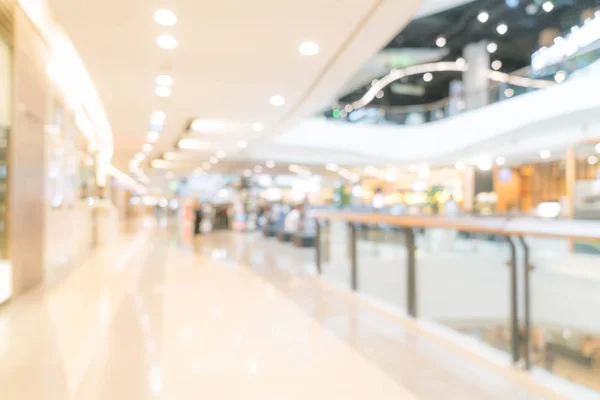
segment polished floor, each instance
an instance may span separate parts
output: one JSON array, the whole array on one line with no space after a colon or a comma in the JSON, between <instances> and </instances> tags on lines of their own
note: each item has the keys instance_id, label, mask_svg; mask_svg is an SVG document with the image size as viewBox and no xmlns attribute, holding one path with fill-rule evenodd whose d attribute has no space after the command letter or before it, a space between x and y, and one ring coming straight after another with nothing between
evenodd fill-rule
<instances>
[{"instance_id":1,"label":"polished floor","mask_svg":"<svg viewBox=\"0 0 600 400\"><path fill-rule=\"evenodd\" d=\"M134 234L124 235L114 245L101 249L57 283L32 292L0 309L0 400L137 399L365 399L545 399L560 398L533 384L526 374L486 362L423 332L416 323L386 314L355 294L334 287L314 275L313 252L263 238L258 234L212 233L193 242L176 230L148 226Z\"/></svg>"}]
</instances>

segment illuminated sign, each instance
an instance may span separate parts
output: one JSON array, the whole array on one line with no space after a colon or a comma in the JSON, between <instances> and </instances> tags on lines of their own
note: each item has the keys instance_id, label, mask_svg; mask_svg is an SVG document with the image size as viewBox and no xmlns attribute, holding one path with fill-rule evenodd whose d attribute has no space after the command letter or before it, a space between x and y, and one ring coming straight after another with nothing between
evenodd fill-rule
<instances>
[{"instance_id":1,"label":"illuminated sign","mask_svg":"<svg viewBox=\"0 0 600 400\"><path fill-rule=\"evenodd\" d=\"M564 37L558 37L554 39L554 44L549 47L543 47L531 55L531 66L534 71L539 71L545 68L556 64L570 57L580 50L600 39L600 13L598 10L592 19L587 19L582 27L575 26L571 28L571 32Z\"/></svg>"}]
</instances>

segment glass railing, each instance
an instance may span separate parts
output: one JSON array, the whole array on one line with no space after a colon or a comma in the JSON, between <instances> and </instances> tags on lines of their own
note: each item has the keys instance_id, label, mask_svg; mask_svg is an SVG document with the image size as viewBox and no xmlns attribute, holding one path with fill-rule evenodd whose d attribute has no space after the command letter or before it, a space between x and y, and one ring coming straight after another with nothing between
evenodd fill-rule
<instances>
[{"instance_id":1,"label":"glass railing","mask_svg":"<svg viewBox=\"0 0 600 400\"><path fill-rule=\"evenodd\" d=\"M536 376L553 377L572 381L570 398L584 398L572 393L600 393L600 282L600 233L597 221L577 221L569 220L543 221L526 218L480 218L470 217L452 218L396 216L380 213L353 213L317 212L317 267L324 278L357 291L390 310L416 317L423 326L473 347L498 360L512 363L525 369L539 372Z\"/></svg>"}]
</instances>

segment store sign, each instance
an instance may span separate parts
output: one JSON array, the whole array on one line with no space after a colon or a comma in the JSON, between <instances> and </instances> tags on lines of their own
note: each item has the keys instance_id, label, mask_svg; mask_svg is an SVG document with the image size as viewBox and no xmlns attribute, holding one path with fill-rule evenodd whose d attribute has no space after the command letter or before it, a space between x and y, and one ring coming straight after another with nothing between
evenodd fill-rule
<instances>
[{"instance_id":1,"label":"store sign","mask_svg":"<svg viewBox=\"0 0 600 400\"><path fill-rule=\"evenodd\" d=\"M594 18L586 20L582 27L575 26L571 28L571 32L567 35L563 37L558 37L554 39L554 45L547 47L543 47L531 55L531 66L534 71L539 71L547 67L554 65L563 61L594 42L600 39L600 12L596 12Z\"/></svg>"}]
</instances>

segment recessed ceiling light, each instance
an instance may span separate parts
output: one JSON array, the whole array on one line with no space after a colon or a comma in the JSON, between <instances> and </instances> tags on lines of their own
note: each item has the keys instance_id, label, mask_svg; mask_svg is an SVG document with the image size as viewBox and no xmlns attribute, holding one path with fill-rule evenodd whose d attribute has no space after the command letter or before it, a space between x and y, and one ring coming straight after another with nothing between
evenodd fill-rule
<instances>
[{"instance_id":1,"label":"recessed ceiling light","mask_svg":"<svg viewBox=\"0 0 600 400\"><path fill-rule=\"evenodd\" d=\"M217 164L219 162L219 158L215 156L211 156L209 159L209 162L212 164Z\"/></svg>"},{"instance_id":2,"label":"recessed ceiling light","mask_svg":"<svg viewBox=\"0 0 600 400\"><path fill-rule=\"evenodd\" d=\"M205 170L209 170L212 166L210 162L204 162L202 165Z\"/></svg>"},{"instance_id":3,"label":"recessed ceiling light","mask_svg":"<svg viewBox=\"0 0 600 400\"><path fill-rule=\"evenodd\" d=\"M497 70L499 70L502 66L503 65L501 61L499 60L494 60L491 64L492 69Z\"/></svg>"},{"instance_id":4,"label":"recessed ceiling light","mask_svg":"<svg viewBox=\"0 0 600 400\"><path fill-rule=\"evenodd\" d=\"M318 54L320 49L318 44L312 41L306 41L302 43L301 43L299 47L299 51L302 55L307 56L313 56L317 54Z\"/></svg>"},{"instance_id":5,"label":"recessed ceiling light","mask_svg":"<svg viewBox=\"0 0 600 400\"><path fill-rule=\"evenodd\" d=\"M152 151L153 147L151 144L150 144L147 143L142 146L142 150L146 153L148 153Z\"/></svg>"},{"instance_id":6,"label":"recessed ceiling light","mask_svg":"<svg viewBox=\"0 0 600 400\"><path fill-rule=\"evenodd\" d=\"M158 126L162 126L164 123L166 118L166 114L164 112L160 111L154 111L153 113L152 111L150 122L151 120L151 125Z\"/></svg>"},{"instance_id":7,"label":"recessed ceiling light","mask_svg":"<svg viewBox=\"0 0 600 400\"><path fill-rule=\"evenodd\" d=\"M497 157L496 160L496 164L499 166L504 166L506 162L505 158L503 157Z\"/></svg>"},{"instance_id":8,"label":"recessed ceiling light","mask_svg":"<svg viewBox=\"0 0 600 400\"><path fill-rule=\"evenodd\" d=\"M200 120L198 119L193 121L191 125L191 129L196 132L211 132L221 130L224 124L218 121L208 120Z\"/></svg>"},{"instance_id":9,"label":"recessed ceiling light","mask_svg":"<svg viewBox=\"0 0 600 400\"><path fill-rule=\"evenodd\" d=\"M426 82L431 82L433 78L433 75L430 73L428 72L423 75L423 80Z\"/></svg>"},{"instance_id":10,"label":"recessed ceiling light","mask_svg":"<svg viewBox=\"0 0 600 400\"><path fill-rule=\"evenodd\" d=\"M155 88L155 94L160 97L169 97L171 94L171 87L159 86Z\"/></svg>"},{"instance_id":11,"label":"recessed ceiling light","mask_svg":"<svg viewBox=\"0 0 600 400\"><path fill-rule=\"evenodd\" d=\"M257 173L261 173L263 169L262 168L262 167L258 165L254 167L254 171Z\"/></svg>"},{"instance_id":12,"label":"recessed ceiling light","mask_svg":"<svg viewBox=\"0 0 600 400\"><path fill-rule=\"evenodd\" d=\"M463 170L465 167L465 163L461 161L459 161L455 163L455 168L458 170Z\"/></svg>"},{"instance_id":13,"label":"recessed ceiling light","mask_svg":"<svg viewBox=\"0 0 600 400\"><path fill-rule=\"evenodd\" d=\"M267 168L274 168L275 166L275 162L271 160L267 161L266 164Z\"/></svg>"},{"instance_id":14,"label":"recessed ceiling light","mask_svg":"<svg viewBox=\"0 0 600 400\"><path fill-rule=\"evenodd\" d=\"M157 141L160 137L160 133L158 132L153 131L149 131L147 135L147 139L148 143L153 143Z\"/></svg>"},{"instance_id":15,"label":"recessed ceiling light","mask_svg":"<svg viewBox=\"0 0 600 400\"><path fill-rule=\"evenodd\" d=\"M209 146L207 142L199 141L194 139L188 138L182 138L184 139L180 139L178 143L178 147L183 150L198 150L196 151L204 150L208 149Z\"/></svg>"},{"instance_id":16,"label":"recessed ceiling light","mask_svg":"<svg viewBox=\"0 0 600 400\"><path fill-rule=\"evenodd\" d=\"M446 44L447 41L446 40L444 37L438 37L436 41L436 45L441 48L443 48Z\"/></svg>"},{"instance_id":17,"label":"recessed ceiling light","mask_svg":"<svg viewBox=\"0 0 600 400\"><path fill-rule=\"evenodd\" d=\"M561 83L565 81L566 77L566 75L565 71L561 71L563 70L559 71L555 74L554 79L557 83Z\"/></svg>"},{"instance_id":18,"label":"recessed ceiling light","mask_svg":"<svg viewBox=\"0 0 600 400\"><path fill-rule=\"evenodd\" d=\"M279 95L275 95L270 98L270 104L274 106L281 106L285 104L285 98Z\"/></svg>"},{"instance_id":19,"label":"recessed ceiling light","mask_svg":"<svg viewBox=\"0 0 600 400\"><path fill-rule=\"evenodd\" d=\"M500 23L496 28L498 34L503 35L507 33L508 29L507 25L504 23Z\"/></svg>"},{"instance_id":20,"label":"recessed ceiling light","mask_svg":"<svg viewBox=\"0 0 600 400\"><path fill-rule=\"evenodd\" d=\"M488 44L486 48L489 53L495 53L497 51L498 47L496 43L494 42L492 42Z\"/></svg>"},{"instance_id":21,"label":"recessed ceiling light","mask_svg":"<svg viewBox=\"0 0 600 400\"><path fill-rule=\"evenodd\" d=\"M458 67L462 67L466 65L466 60L464 58L460 57L456 60L456 64Z\"/></svg>"},{"instance_id":22,"label":"recessed ceiling light","mask_svg":"<svg viewBox=\"0 0 600 400\"><path fill-rule=\"evenodd\" d=\"M173 79L171 76L167 75L158 75L156 79L156 84L159 86L171 87L173 84Z\"/></svg>"},{"instance_id":23,"label":"recessed ceiling light","mask_svg":"<svg viewBox=\"0 0 600 400\"><path fill-rule=\"evenodd\" d=\"M136 153L134 157L135 159L136 160L141 161L145 159L146 157L147 156L143 153L140 152Z\"/></svg>"},{"instance_id":24,"label":"recessed ceiling light","mask_svg":"<svg viewBox=\"0 0 600 400\"><path fill-rule=\"evenodd\" d=\"M554 5L551 1L547 1L542 4L542 6L543 10L548 13L552 11L554 9Z\"/></svg>"},{"instance_id":25,"label":"recessed ceiling light","mask_svg":"<svg viewBox=\"0 0 600 400\"><path fill-rule=\"evenodd\" d=\"M156 40L156 44L162 49L168 50L177 48L177 40L172 36L168 34L161 34Z\"/></svg>"},{"instance_id":26,"label":"recessed ceiling light","mask_svg":"<svg viewBox=\"0 0 600 400\"><path fill-rule=\"evenodd\" d=\"M349 113L353 111L353 106L351 104L347 104L344 109L347 113Z\"/></svg>"},{"instance_id":27,"label":"recessed ceiling light","mask_svg":"<svg viewBox=\"0 0 600 400\"><path fill-rule=\"evenodd\" d=\"M510 98L514 96L514 90L512 88L508 88L504 90L504 95L506 98Z\"/></svg>"},{"instance_id":28,"label":"recessed ceiling light","mask_svg":"<svg viewBox=\"0 0 600 400\"><path fill-rule=\"evenodd\" d=\"M593 165L597 164L599 160L597 156L592 156L594 155L590 156L587 159L588 164Z\"/></svg>"},{"instance_id":29,"label":"recessed ceiling light","mask_svg":"<svg viewBox=\"0 0 600 400\"><path fill-rule=\"evenodd\" d=\"M378 99L382 99L384 96L384 91L379 91L376 95L375 97Z\"/></svg>"},{"instance_id":30,"label":"recessed ceiling light","mask_svg":"<svg viewBox=\"0 0 600 400\"><path fill-rule=\"evenodd\" d=\"M540 152L540 156L542 159L546 159L550 158L551 154L552 153L548 150L541 150Z\"/></svg>"},{"instance_id":31,"label":"recessed ceiling light","mask_svg":"<svg viewBox=\"0 0 600 400\"><path fill-rule=\"evenodd\" d=\"M478 14L477 19L482 23L484 23L488 21L489 19L489 15L486 11L482 11Z\"/></svg>"},{"instance_id":32,"label":"recessed ceiling light","mask_svg":"<svg viewBox=\"0 0 600 400\"><path fill-rule=\"evenodd\" d=\"M247 142L243 140L239 140L237 143L237 147L241 149L243 149L247 147Z\"/></svg>"},{"instance_id":33,"label":"recessed ceiling light","mask_svg":"<svg viewBox=\"0 0 600 400\"><path fill-rule=\"evenodd\" d=\"M222 150L218 150L220 151L217 151L215 155L219 158L222 159L226 157L226 152Z\"/></svg>"},{"instance_id":34,"label":"recessed ceiling light","mask_svg":"<svg viewBox=\"0 0 600 400\"><path fill-rule=\"evenodd\" d=\"M243 176L246 177L250 177L252 173L250 170L247 169L243 171Z\"/></svg>"},{"instance_id":35,"label":"recessed ceiling light","mask_svg":"<svg viewBox=\"0 0 600 400\"><path fill-rule=\"evenodd\" d=\"M166 26L172 26L176 24L177 22L177 18L176 16L171 10L167 9L158 9L153 15L156 22L161 25Z\"/></svg>"},{"instance_id":36,"label":"recessed ceiling light","mask_svg":"<svg viewBox=\"0 0 600 400\"><path fill-rule=\"evenodd\" d=\"M257 122L252 124L252 130L255 132L260 132L264 130L264 125L261 123L260 123Z\"/></svg>"}]
</instances>

